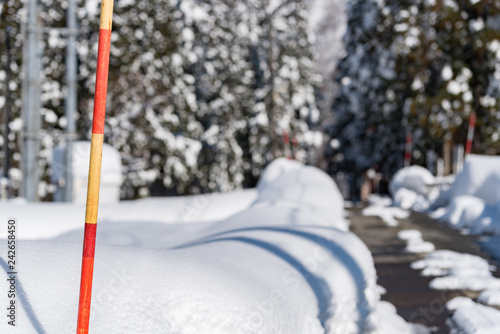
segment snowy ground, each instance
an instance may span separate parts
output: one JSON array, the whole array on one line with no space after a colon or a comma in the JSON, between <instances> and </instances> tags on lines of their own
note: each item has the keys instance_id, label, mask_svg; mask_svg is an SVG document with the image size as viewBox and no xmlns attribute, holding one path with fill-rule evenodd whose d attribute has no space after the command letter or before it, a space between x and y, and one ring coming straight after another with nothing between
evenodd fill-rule
<instances>
[{"instance_id":1,"label":"snowy ground","mask_svg":"<svg viewBox=\"0 0 500 334\"><path fill-rule=\"evenodd\" d=\"M294 334L335 333L412 333L412 327L395 314L395 309L389 304L381 302L372 257L365 245L349 231L343 210L343 202L334 182L319 170L279 159L268 167L257 189L226 194L166 199L150 199L101 208L99 219L90 332L99 333L270 333ZM48 204L1 203L0 209L4 222L7 216L18 218L18 248L16 314L16 328L9 326L5 320L0 323L0 333L75 333L83 230L83 207L76 205ZM7 273L5 233L5 223L0 233L0 265ZM8 291L9 281L0 279L0 291ZM7 293L0 293L0 305L8 305Z\"/></svg>"}]
</instances>

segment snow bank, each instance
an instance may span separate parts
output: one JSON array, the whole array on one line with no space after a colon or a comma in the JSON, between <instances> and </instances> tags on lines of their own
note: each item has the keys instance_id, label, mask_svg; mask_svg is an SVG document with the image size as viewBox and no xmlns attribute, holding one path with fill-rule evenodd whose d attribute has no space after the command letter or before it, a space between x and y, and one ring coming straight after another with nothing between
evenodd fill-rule
<instances>
[{"instance_id":1,"label":"snow bank","mask_svg":"<svg viewBox=\"0 0 500 334\"><path fill-rule=\"evenodd\" d=\"M467 307L475 305L474 301L471 298L462 296L458 296L450 300L446 303L446 308L450 311L455 311L460 308Z\"/></svg>"},{"instance_id":2,"label":"snow bank","mask_svg":"<svg viewBox=\"0 0 500 334\"><path fill-rule=\"evenodd\" d=\"M478 297L478 302L479 302L485 305L492 306L500 307L500 290L488 290L481 292L481 293Z\"/></svg>"},{"instance_id":3,"label":"snow bank","mask_svg":"<svg viewBox=\"0 0 500 334\"><path fill-rule=\"evenodd\" d=\"M105 204L99 206L98 223L130 223L137 222L170 224L181 223L212 222L224 219L249 207L257 196L257 191L253 189L223 193L178 197L161 197L149 198L133 201L124 201L114 204ZM76 203L30 203L16 200L11 202L0 202L0 221L6 221L11 217L16 217L22 225L18 233L18 237L24 239L47 239L82 227L85 214L85 205ZM4 231L0 231L0 237Z\"/></svg>"},{"instance_id":4,"label":"snow bank","mask_svg":"<svg viewBox=\"0 0 500 334\"><path fill-rule=\"evenodd\" d=\"M395 174L391 180L389 185L389 189L392 195L395 195L398 190L404 188L412 191L420 195L427 195L430 191L430 187L435 184L435 179L433 175L426 169L420 166L414 165L415 166L406 167L400 170Z\"/></svg>"},{"instance_id":5,"label":"snow bank","mask_svg":"<svg viewBox=\"0 0 500 334\"><path fill-rule=\"evenodd\" d=\"M335 188L312 167L289 168L277 177L261 182L255 202L249 205L249 192L239 198L233 194L212 198L229 211L241 208L238 213L218 221L187 224L173 224L171 214L176 206L192 206L191 197L170 200L152 199L140 208L142 215L123 212L118 220L103 220L98 227L92 311L90 331L98 333L186 333L276 334L411 333L412 327L404 322L386 303L381 303L373 260L367 247L338 220L340 210L328 206L344 205L336 202ZM69 232L57 224L48 223L45 228L52 228L62 234L52 240L20 241L18 276L19 292L18 325L15 332L4 322L0 322L0 332L19 333L74 333L78 299L82 233L81 227ZM26 232L37 223L25 217L19 220L19 235L26 233L32 237L48 237L41 228ZM39 209L38 214L72 217L73 211L51 206L54 211ZM0 291L8 291L6 279L0 281ZM318 197L312 192L318 188L327 199ZM297 184L302 187L303 195L296 198ZM6 294L0 294L0 304L7 304ZM3 209L9 212L14 205L5 203ZM41 216L30 216L32 220L49 220ZM4 271L8 269L2 256L0 265ZM214 209L213 214L222 217L221 211ZM5 250L5 238L0 243Z\"/></svg>"},{"instance_id":6,"label":"snow bank","mask_svg":"<svg viewBox=\"0 0 500 334\"><path fill-rule=\"evenodd\" d=\"M473 234L483 234L487 233L500 234L500 181L500 157L475 155L468 155L462 172L454 178L446 177L445 179L435 178L422 167L414 166L402 169L396 173L390 184L390 189L393 196L393 204L404 209L410 209L421 212L429 211L432 207L436 210L430 213L431 217L448 223L455 228L466 229ZM449 182L454 180L449 189L442 190L440 194L437 188L430 186ZM446 206L437 209L438 206Z\"/></svg>"},{"instance_id":7,"label":"snow bank","mask_svg":"<svg viewBox=\"0 0 500 334\"><path fill-rule=\"evenodd\" d=\"M462 228L473 227L476 223L481 218L482 214L485 209L486 205L485 201L479 198L471 196L465 195L460 195L462 196L453 197L450 202L444 215L439 218L442 221L448 222L450 224L458 228Z\"/></svg>"},{"instance_id":8,"label":"snow bank","mask_svg":"<svg viewBox=\"0 0 500 334\"><path fill-rule=\"evenodd\" d=\"M436 183L436 179L426 168L414 165L416 166L405 167L397 172L390 181L389 188L393 198L393 204L404 209L411 209L420 212L427 211L432 203L438 195L438 189L434 187Z\"/></svg>"},{"instance_id":9,"label":"snow bank","mask_svg":"<svg viewBox=\"0 0 500 334\"><path fill-rule=\"evenodd\" d=\"M456 178L449 190L443 193L436 203L446 205L444 212L434 212L431 216L447 223L456 228L466 229L473 234L483 234L487 233L500 234L500 191L500 157L475 155L469 155L466 160L463 170Z\"/></svg>"},{"instance_id":10,"label":"snow bank","mask_svg":"<svg viewBox=\"0 0 500 334\"><path fill-rule=\"evenodd\" d=\"M439 250L430 254L424 259L411 263L412 269L422 270L422 276L444 276L435 278L429 283L429 287L438 290L457 290L461 289L465 290L480 291L488 289L500 289L500 279L495 278L491 273L494 268L487 261L480 257L468 254L459 253L448 250Z\"/></svg>"},{"instance_id":11,"label":"snow bank","mask_svg":"<svg viewBox=\"0 0 500 334\"><path fill-rule=\"evenodd\" d=\"M329 221L334 223L334 226L343 230L348 230L348 224L345 218L344 203L343 198L336 184L330 177L320 170L314 167L304 166L297 162L282 158L275 161L268 166L265 171L257 186L258 192L258 197L253 205L266 206L274 206L296 208L310 208L314 215L322 216Z\"/></svg>"},{"instance_id":12,"label":"snow bank","mask_svg":"<svg viewBox=\"0 0 500 334\"><path fill-rule=\"evenodd\" d=\"M484 200L486 204L494 206L500 204L500 192L497 190L500 189L500 157L496 156L472 155L467 155L462 172L457 176L447 195L449 200L455 197L464 195L473 196Z\"/></svg>"},{"instance_id":13,"label":"snow bank","mask_svg":"<svg viewBox=\"0 0 500 334\"><path fill-rule=\"evenodd\" d=\"M457 309L448 323L451 329L451 333L470 334L495 334L500 333L500 311L495 309L478 304L473 303L473 305L466 305Z\"/></svg>"}]
</instances>

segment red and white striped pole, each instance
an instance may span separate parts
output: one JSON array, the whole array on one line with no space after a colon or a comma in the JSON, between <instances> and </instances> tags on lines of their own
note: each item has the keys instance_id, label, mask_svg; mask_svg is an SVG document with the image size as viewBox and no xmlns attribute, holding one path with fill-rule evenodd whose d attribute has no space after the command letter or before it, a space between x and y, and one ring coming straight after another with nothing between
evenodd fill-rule
<instances>
[{"instance_id":1,"label":"red and white striped pole","mask_svg":"<svg viewBox=\"0 0 500 334\"><path fill-rule=\"evenodd\" d=\"M412 148L413 138L411 133L407 133L406 139L405 154L404 166L406 167L410 166L411 162Z\"/></svg>"},{"instance_id":2,"label":"red and white striped pole","mask_svg":"<svg viewBox=\"0 0 500 334\"><path fill-rule=\"evenodd\" d=\"M474 135L474 132L476 120L476 113L472 112L469 121L469 125L467 139L465 153L466 156L470 154L472 149L472 143Z\"/></svg>"},{"instance_id":3,"label":"red and white striped pole","mask_svg":"<svg viewBox=\"0 0 500 334\"><path fill-rule=\"evenodd\" d=\"M285 151L285 155L288 160L292 159L291 158L290 149L291 151L290 144L289 135L287 131L283 131L283 136Z\"/></svg>"},{"instance_id":4,"label":"red and white striped pole","mask_svg":"<svg viewBox=\"0 0 500 334\"><path fill-rule=\"evenodd\" d=\"M81 278L77 328L77 334L88 333L89 326L94 260L99 196L103 141L103 137L107 91L109 64L111 32L113 8L113 0L102 0L101 9L97 67L92 133L87 196L85 223L85 230L83 246Z\"/></svg>"}]
</instances>

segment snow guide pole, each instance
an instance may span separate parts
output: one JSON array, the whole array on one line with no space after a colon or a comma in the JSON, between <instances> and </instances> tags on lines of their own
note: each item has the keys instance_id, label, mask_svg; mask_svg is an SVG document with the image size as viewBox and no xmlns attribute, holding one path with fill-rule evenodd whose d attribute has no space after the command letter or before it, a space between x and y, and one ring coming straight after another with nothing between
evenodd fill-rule
<instances>
[{"instance_id":1,"label":"snow guide pole","mask_svg":"<svg viewBox=\"0 0 500 334\"><path fill-rule=\"evenodd\" d=\"M113 0L102 0L101 7L98 53L97 66L92 133L88 183L85 222L80 290L77 329L77 334L88 333L89 325L91 298L96 235L97 218L99 197L104 126L109 64L111 31L113 7Z\"/></svg>"},{"instance_id":2,"label":"snow guide pole","mask_svg":"<svg viewBox=\"0 0 500 334\"><path fill-rule=\"evenodd\" d=\"M467 139L465 153L466 156L470 154L471 152L475 126L476 120L476 114L473 112L470 117L469 121L469 125Z\"/></svg>"},{"instance_id":3,"label":"snow guide pole","mask_svg":"<svg viewBox=\"0 0 500 334\"><path fill-rule=\"evenodd\" d=\"M283 131L283 137L285 149L285 154L287 159L290 160L291 160L290 148L290 144L289 135L287 131Z\"/></svg>"},{"instance_id":4,"label":"snow guide pole","mask_svg":"<svg viewBox=\"0 0 500 334\"><path fill-rule=\"evenodd\" d=\"M413 142L413 138L411 133L408 133L406 137L405 155L404 166L406 167L410 166L411 162L412 146Z\"/></svg>"}]
</instances>

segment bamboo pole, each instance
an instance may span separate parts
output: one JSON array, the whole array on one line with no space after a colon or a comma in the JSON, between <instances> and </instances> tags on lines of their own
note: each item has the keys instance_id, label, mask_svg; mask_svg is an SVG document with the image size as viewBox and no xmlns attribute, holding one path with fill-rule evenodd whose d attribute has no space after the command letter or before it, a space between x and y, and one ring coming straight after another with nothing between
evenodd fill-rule
<instances>
[{"instance_id":1,"label":"bamboo pole","mask_svg":"<svg viewBox=\"0 0 500 334\"><path fill-rule=\"evenodd\" d=\"M79 305L78 313L77 334L88 333L89 326L92 286L94 262L97 220L102 156L103 138L105 114L107 89L109 65L111 31L113 7L113 0L102 0L101 10L96 83L94 102L93 125L92 130L87 199L85 221L85 230L83 246L81 278Z\"/></svg>"}]
</instances>

